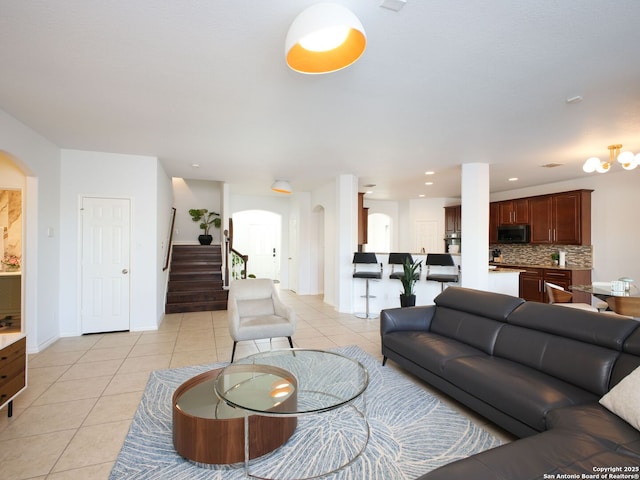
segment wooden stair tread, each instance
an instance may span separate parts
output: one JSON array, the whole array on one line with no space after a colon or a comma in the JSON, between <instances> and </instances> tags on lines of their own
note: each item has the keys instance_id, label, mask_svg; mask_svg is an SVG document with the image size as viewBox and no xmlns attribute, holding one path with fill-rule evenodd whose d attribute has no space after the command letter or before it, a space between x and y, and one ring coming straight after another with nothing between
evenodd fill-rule
<instances>
[{"instance_id":1,"label":"wooden stair tread","mask_svg":"<svg viewBox=\"0 0 640 480\"><path fill-rule=\"evenodd\" d=\"M227 306L228 291L223 288L222 273L222 249L220 244L207 246L197 245L173 245L172 250L172 256L170 268L165 309L165 313L177 313L201 311L226 310Z\"/></svg>"}]
</instances>

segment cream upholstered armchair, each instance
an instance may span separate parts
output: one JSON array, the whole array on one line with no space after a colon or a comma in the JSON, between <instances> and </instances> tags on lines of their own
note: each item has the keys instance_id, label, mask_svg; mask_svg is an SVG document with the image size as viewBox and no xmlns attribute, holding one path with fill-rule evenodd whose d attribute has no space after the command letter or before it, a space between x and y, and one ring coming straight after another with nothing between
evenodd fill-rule
<instances>
[{"instance_id":1,"label":"cream upholstered armchair","mask_svg":"<svg viewBox=\"0 0 640 480\"><path fill-rule=\"evenodd\" d=\"M230 334L234 342L231 359L233 363L237 343L241 341L279 337L287 337L291 348L293 348L292 336L295 331L296 320L294 310L281 301L274 283L271 279L244 279L232 281L229 291L227 311Z\"/></svg>"}]
</instances>

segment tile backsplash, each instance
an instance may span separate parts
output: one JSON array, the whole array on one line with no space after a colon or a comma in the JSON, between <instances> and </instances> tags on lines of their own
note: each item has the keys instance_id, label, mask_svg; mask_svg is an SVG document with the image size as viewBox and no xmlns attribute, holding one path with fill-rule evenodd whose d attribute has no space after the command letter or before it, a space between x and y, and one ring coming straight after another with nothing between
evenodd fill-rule
<instances>
[{"instance_id":1,"label":"tile backsplash","mask_svg":"<svg viewBox=\"0 0 640 480\"><path fill-rule=\"evenodd\" d=\"M503 259L503 263L512 264L537 265L552 265L551 254L561 251L566 252L566 266L571 267L592 268L592 246L572 245L553 245L491 244L490 251L497 249L501 250Z\"/></svg>"}]
</instances>

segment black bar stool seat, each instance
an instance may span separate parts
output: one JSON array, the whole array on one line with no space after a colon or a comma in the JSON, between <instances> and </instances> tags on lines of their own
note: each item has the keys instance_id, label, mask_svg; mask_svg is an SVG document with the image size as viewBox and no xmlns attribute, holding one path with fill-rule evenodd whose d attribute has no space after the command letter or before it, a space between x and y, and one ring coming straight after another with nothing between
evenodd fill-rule
<instances>
[{"instance_id":1,"label":"black bar stool seat","mask_svg":"<svg viewBox=\"0 0 640 480\"><path fill-rule=\"evenodd\" d=\"M362 270L358 271L357 269L358 265L369 265L378 263L375 253L371 252L354 252L353 262L354 266L353 278L361 278L365 279L365 286L366 292L364 296L365 300L366 310L364 314L360 313L356 313L355 315L360 318L377 318L378 314L370 314L369 301L370 298L374 298L376 297L369 294L369 280L376 280L382 278L382 264L380 264L380 271Z\"/></svg>"}]
</instances>

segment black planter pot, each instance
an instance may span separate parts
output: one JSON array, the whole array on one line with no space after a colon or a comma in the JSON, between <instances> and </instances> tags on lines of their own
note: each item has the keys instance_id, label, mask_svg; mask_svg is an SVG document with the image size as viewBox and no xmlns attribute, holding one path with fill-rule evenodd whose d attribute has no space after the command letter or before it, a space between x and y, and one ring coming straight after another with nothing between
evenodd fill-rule
<instances>
[{"instance_id":1,"label":"black planter pot","mask_svg":"<svg viewBox=\"0 0 640 480\"><path fill-rule=\"evenodd\" d=\"M203 245L209 245L211 244L213 239L212 235L199 235L198 239L200 244Z\"/></svg>"},{"instance_id":2,"label":"black planter pot","mask_svg":"<svg viewBox=\"0 0 640 480\"><path fill-rule=\"evenodd\" d=\"M416 295L415 294L411 295L400 294L400 301L401 307L410 307L415 306L416 299Z\"/></svg>"}]
</instances>

